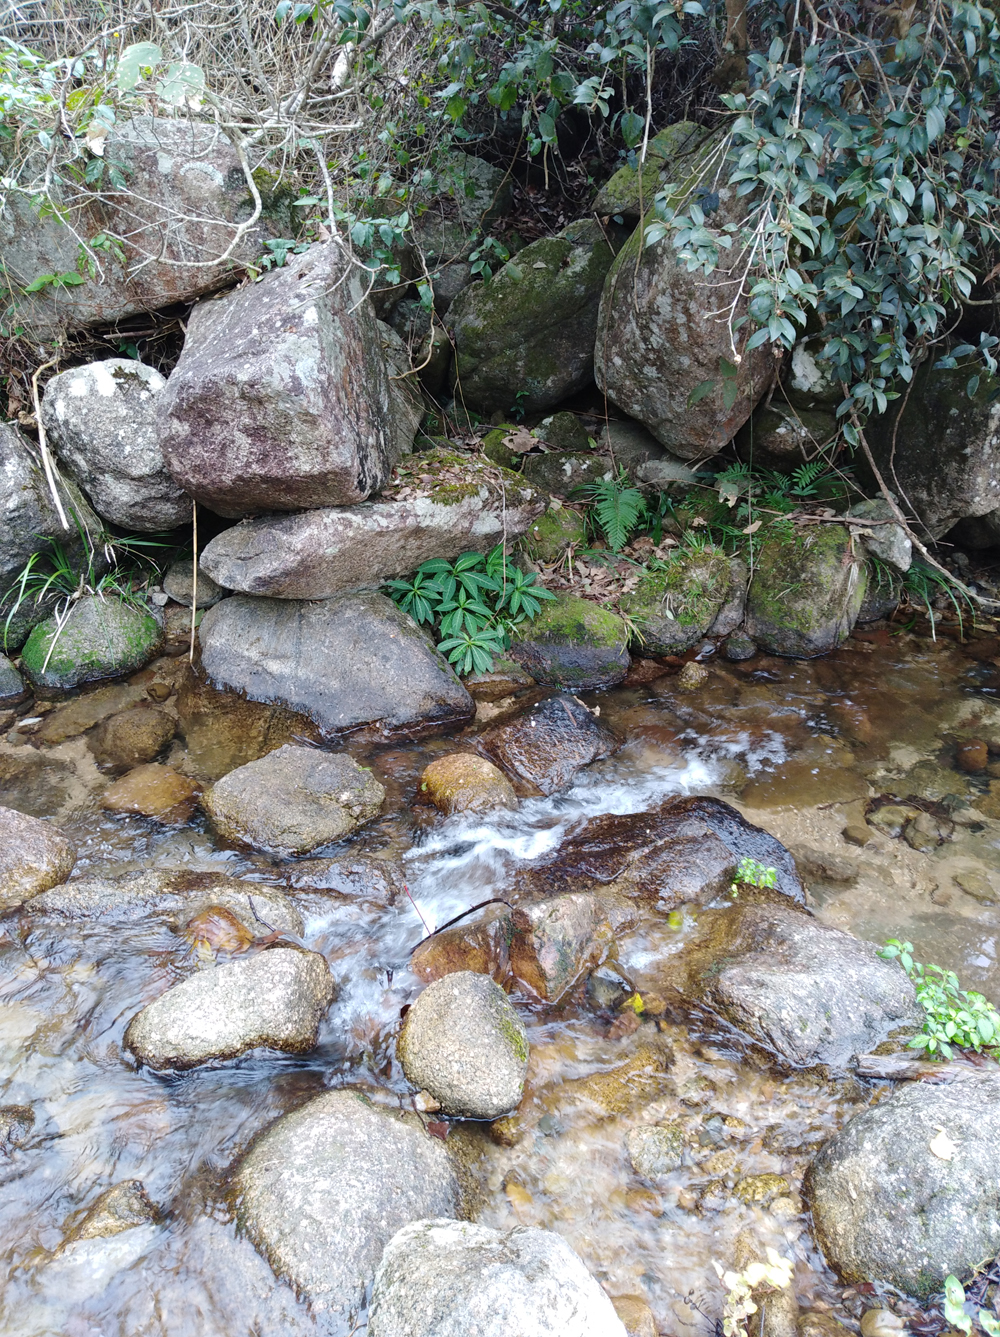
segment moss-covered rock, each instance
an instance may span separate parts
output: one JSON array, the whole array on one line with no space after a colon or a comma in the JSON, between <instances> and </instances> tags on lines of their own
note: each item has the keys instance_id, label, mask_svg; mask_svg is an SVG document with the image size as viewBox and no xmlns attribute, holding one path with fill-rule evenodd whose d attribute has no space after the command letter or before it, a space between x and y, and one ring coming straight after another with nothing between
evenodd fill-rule
<instances>
[{"instance_id":1,"label":"moss-covered rock","mask_svg":"<svg viewBox=\"0 0 1000 1337\"><path fill-rule=\"evenodd\" d=\"M545 563L555 561L572 545L582 543L585 536L585 522L582 515L571 508L553 503L549 509L534 522L522 541L523 550L533 560Z\"/></svg>"},{"instance_id":2,"label":"moss-covered rock","mask_svg":"<svg viewBox=\"0 0 1000 1337\"><path fill-rule=\"evenodd\" d=\"M731 561L723 552L710 548L698 552L678 551L668 562L663 570L649 572L640 582L636 590L622 601L622 607L636 627L643 652L650 654L676 654L691 648L706 634L725 602L731 581Z\"/></svg>"},{"instance_id":3,"label":"moss-covered rock","mask_svg":"<svg viewBox=\"0 0 1000 1337\"><path fill-rule=\"evenodd\" d=\"M532 622L522 624L519 636L509 653L530 672L537 682L581 690L613 686L624 678L630 662L627 650L627 630L623 619L615 613L592 602L568 594L559 594L555 600L545 603L539 616Z\"/></svg>"},{"instance_id":4,"label":"moss-covered rock","mask_svg":"<svg viewBox=\"0 0 1000 1337\"><path fill-rule=\"evenodd\" d=\"M682 121L667 127L651 138L647 147L647 155L641 174L637 166L625 165L616 172L599 191L593 206L594 212L600 216L616 216L637 221L643 209L649 209L657 192L667 184L676 159L693 148L705 134L704 128L694 122Z\"/></svg>"},{"instance_id":5,"label":"moss-covered rock","mask_svg":"<svg viewBox=\"0 0 1000 1337\"><path fill-rule=\"evenodd\" d=\"M493 463L505 469L515 469L520 465L521 456L504 443L510 435L518 430L515 426L508 424L501 424L486 434L481 443L483 454Z\"/></svg>"},{"instance_id":6,"label":"moss-covered rock","mask_svg":"<svg viewBox=\"0 0 1000 1337\"><path fill-rule=\"evenodd\" d=\"M902 594L902 580L898 572L882 563L869 560L866 564L866 589L857 617L857 622L863 625L889 617L898 607Z\"/></svg>"},{"instance_id":7,"label":"moss-covered rock","mask_svg":"<svg viewBox=\"0 0 1000 1337\"><path fill-rule=\"evenodd\" d=\"M77 602L61 626L54 616L34 628L22 652L22 670L34 686L66 690L90 682L123 676L136 670L153 658L162 643L162 629L150 614L114 598L87 596Z\"/></svg>"},{"instance_id":8,"label":"moss-covered rock","mask_svg":"<svg viewBox=\"0 0 1000 1337\"><path fill-rule=\"evenodd\" d=\"M865 596L867 581L863 551L856 549L848 528L838 524L825 524L803 529L784 523L771 526L759 548L747 598L747 632L760 648L775 654L807 658L826 653L842 644L855 624Z\"/></svg>"},{"instance_id":9,"label":"moss-covered rock","mask_svg":"<svg viewBox=\"0 0 1000 1337\"><path fill-rule=\"evenodd\" d=\"M589 383L593 374L593 353L601 291L614 256L599 225L590 219L571 224L556 236L535 241L502 267L490 282L470 285L456 298L447 315L455 344L457 387L469 408L486 413L509 410L517 402L527 412L544 411Z\"/></svg>"},{"instance_id":10,"label":"moss-covered rock","mask_svg":"<svg viewBox=\"0 0 1000 1337\"><path fill-rule=\"evenodd\" d=\"M804 409L796 411L772 405L755 412L738 434L734 444L739 458L758 467L770 467L789 470L814 457L818 449L830 442L837 432L837 420L832 412Z\"/></svg>"},{"instance_id":11,"label":"moss-covered rock","mask_svg":"<svg viewBox=\"0 0 1000 1337\"><path fill-rule=\"evenodd\" d=\"M561 411L544 419L534 430L534 436L556 450L565 451L585 451L591 448L591 438L585 426L575 414L567 411Z\"/></svg>"},{"instance_id":12,"label":"moss-covered rock","mask_svg":"<svg viewBox=\"0 0 1000 1337\"><path fill-rule=\"evenodd\" d=\"M560 497L569 497L577 489L598 479L610 477L614 471L610 461L606 456L591 452L587 454L553 451L542 454L526 456L522 469L522 476L533 485Z\"/></svg>"}]
</instances>

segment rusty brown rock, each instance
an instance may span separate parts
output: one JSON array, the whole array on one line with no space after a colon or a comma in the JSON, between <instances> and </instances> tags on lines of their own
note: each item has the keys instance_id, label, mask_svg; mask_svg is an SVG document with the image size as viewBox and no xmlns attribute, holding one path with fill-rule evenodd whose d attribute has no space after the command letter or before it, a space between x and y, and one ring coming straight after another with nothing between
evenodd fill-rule
<instances>
[{"instance_id":1,"label":"rusty brown rock","mask_svg":"<svg viewBox=\"0 0 1000 1337\"><path fill-rule=\"evenodd\" d=\"M640 1296L629 1295L611 1298L616 1313L624 1326L628 1337L658 1337L658 1331L654 1315L648 1304Z\"/></svg>"},{"instance_id":2,"label":"rusty brown rock","mask_svg":"<svg viewBox=\"0 0 1000 1337\"><path fill-rule=\"evenodd\" d=\"M959 768L966 773L977 774L985 771L989 761L988 747L986 743L979 739L959 744L956 750L956 762Z\"/></svg>"},{"instance_id":3,"label":"rusty brown rock","mask_svg":"<svg viewBox=\"0 0 1000 1337\"><path fill-rule=\"evenodd\" d=\"M427 794L438 809L447 815L465 812L485 812L500 808L513 809L517 807L517 798L510 783L499 769L489 761L470 753L454 753L431 762L421 776L420 789Z\"/></svg>"},{"instance_id":4,"label":"rusty brown rock","mask_svg":"<svg viewBox=\"0 0 1000 1337\"><path fill-rule=\"evenodd\" d=\"M216 953L234 954L244 950L254 941L254 936L233 912L224 906L212 905L202 909L186 922L183 929L183 935L195 947L205 947Z\"/></svg>"},{"instance_id":5,"label":"rusty brown rock","mask_svg":"<svg viewBox=\"0 0 1000 1337\"><path fill-rule=\"evenodd\" d=\"M166 712L146 703L140 703L103 721L87 739L88 746L98 764L113 769L123 770L145 763L152 762L174 736L175 720Z\"/></svg>"},{"instance_id":6,"label":"rusty brown rock","mask_svg":"<svg viewBox=\"0 0 1000 1337\"><path fill-rule=\"evenodd\" d=\"M182 824L190 819L201 790L199 783L164 765L151 763L136 767L110 786L103 796L102 806L110 812L137 814L152 817L169 824Z\"/></svg>"},{"instance_id":7,"label":"rusty brown rock","mask_svg":"<svg viewBox=\"0 0 1000 1337\"><path fill-rule=\"evenodd\" d=\"M510 944L510 967L515 980L534 996L551 1003L558 1003L588 974L604 960L617 934L635 927L639 919L634 907L622 897L589 893L569 893L528 905L518 906L513 913L513 933Z\"/></svg>"},{"instance_id":8,"label":"rusty brown rock","mask_svg":"<svg viewBox=\"0 0 1000 1337\"><path fill-rule=\"evenodd\" d=\"M138 1226L159 1221L159 1213L149 1198L141 1181L128 1178L100 1194L79 1223L70 1230L64 1242L113 1236Z\"/></svg>"},{"instance_id":9,"label":"rusty brown rock","mask_svg":"<svg viewBox=\"0 0 1000 1337\"><path fill-rule=\"evenodd\" d=\"M419 979L427 983L451 973L469 971L490 976L499 984L505 984L509 977L509 949L513 933L512 912L507 905L498 904L488 906L473 918L434 934L421 942L411 956L410 968Z\"/></svg>"}]
</instances>

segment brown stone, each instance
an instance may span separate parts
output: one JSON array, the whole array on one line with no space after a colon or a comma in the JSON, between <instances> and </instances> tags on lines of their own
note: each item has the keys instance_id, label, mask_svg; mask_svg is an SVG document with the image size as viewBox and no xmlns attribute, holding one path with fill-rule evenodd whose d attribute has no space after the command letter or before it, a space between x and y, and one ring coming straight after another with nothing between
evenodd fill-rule
<instances>
[{"instance_id":1,"label":"brown stone","mask_svg":"<svg viewBox=\"0 0 1000 1337\"><path fill-rule=\"evenodd\" d=\"M956 750L956 765L965 773L976 774L983 772L987 766L989 757L987 744L979 739L959 744Z\"/></svg>"},{"instance_id":2,"label":"brown stone","mask_svg":"<svg viewBox=\"0 0 1000 1337\"><path fill-rule=\"evenodd\" d=\"M554 1004L564 998L580 980L603 961L618 932L626 932L639 922L632 904L620 897L587 893L570 893L525 906L518 906L513 913L513 934L510 944L511 971L515 979L536 997Z\"/></svg>"},{"instance_id":3,"label":"brown stone","mask_svg":"<svg viewBox=\"0 0 1000 1337\"><path fill-rule=\"evenodd\" d=\"M492 702L535 686L535 680L520 665L509 659L503 658L494 661L494 671L469 675L463 680L466 688L475 701Z\"/></svg>"},{"instance_id":4,"label":"brown stone","mask_svg":"<svg viewBox=\"0 0 1000 1337\"><path fill-rule=\"evenodd\" d=\"M204 947L216 953L232 954L245 950L254 940L253 935L232 911L223 906L213 905L204 908L188 920L183 929L183 935L195 948Z\"/></svg>"},{"instance_id":5,"label":"brown stone","mask_svg":"<svg viewBox=\"0 0 1000 1337\"><path fill-rule=\"evenodd\" d=\"M653 1313L646 1301L637 1296L629 1295L620 1297L613 1297L612 1301L615 1311L625 1328L628 1337L657 1337L657 1327Z\"/></svg>"},{"instance_id":6,"label":"brown stone","mask_svg":"<svg viewBox=\"0 0 1000 1337\"><path fill-rule=\"evenodd\" d=\"M828 882L851 883L856 881L859 874L859 866L854 859L829 853L818 849L802 846L794 850L794 857L801 872L808 877Z\"/></svg>"},{"instance_id":7,"label":"brown stone","mask_svg":"<svg viewBox=\"0 0 1000 1337\"><path fill-rule=\"evenodd\" d=\"M152 762L174 736L176 722L168 713L147 703L140 703L107 719L97 726L87 740L88 746L98 764L113 770L125 770L144 763Z\"/></svg>"},{"instance_id":8,"label":"brown stone","mask_svg":"<svg viewBox=\"0 0 1000 1337\"><path fill-rule=\"evenodd\" d=\"M842 836L845 841L851 844L862 848L869 844L875 835L870 827L865 822L849 823L842 831Z\"/></svg>"},{"instance_id":9,"label":"brown stone","mask_svg":"<svg viewBox=\"0 0 1000 1337\"><path fill-rule=\"evenodd\" d=\"M676 683L677 690L685 692L695 691L706 685L709 679L709 670L702 664L692 661L685 665L678 677Z\"/></svg>"},{"instance_id":10,"label":"brown stone","mask_svg":"<svg viewBox=\"0 0 1000 1337\"><path fill-rule=\"evenodd\" d=\"M410 959L410 968L417 977L427 983L458 971L469 971L489 975L501 986L507 981L509 973L509 949L513 928L510 909L505 905L490 905L473 918L432 935L419 944Z\"/></svg>"},{"instance_id":11,"label":"brown stone","mask_svg":"<svg viewBox=\"0 0 1000 1337\"><path fill-rule=\"evenodd\" d=\"M579 769L614 752L619 744L615 735L598 721L587 707L569 695L556 695L535 702L516 716L499 721L484 731L477 740L481 750L529 792L550 795L568 786Z\"/></svg>"},{"instance_id":12,"label":"brown stone","mask_svg":"<svg viewBox=\"0 0 1000 1337\"><path fill-rule=\"evenodd\" d=\"M115 1185L101 1194L87 1212L83 1218L68 1234L64 1243L80 1240L113 1236L138 1226L157 1221L160 1216L138 1179L128 1179Z\"/></svg>"},{"instance_id":13,"label":"brown stone","mask_svg":"<svg viewBox=\"0 0 1000 1337\"><path fill-rule=\"evenodd\" d=\"M642 1043L628 1060L607 1071L563 1082L559 1088L566 1099L579 1099L595 1104L607 1115L620 1115L663 1094L670 1080L667 1073L673 1058L669 1046L657 1047Z\"/></svg>"},{"instance_id":14,"label":"brown stone","mask_svg":"<svg viewBox=\"0 0 1000 1337\"><path fill-rule=\"evenodd\" d=\"M198 783L166 766L152 763L134 768L108 788L102 800L102 806L111 812L137 814L152 817L169 824L182 824L190 819L202 787Z\"/></svg>"},{"instance_id":15,"label":"brown stone","mask_svg":"<svg viewBox=\"0 0 1000 1337\"><path fill-rule=\"evenodd\" d=\"M735 1196L747 1205L756 1204L766 1204L778 1197L787 1194L790 1186L784 1177L774 1174L760 1174L742 1177L737 1183L734 1190Z\"/></svg>"},{"instance_id":16,"label":"brown stone","mask_svg":"<svg viewBox=\"0 0 1000 1337\"><path fill-rule=\"evenodd\" d=\"M490 762L471 753L455 753L437 759L429 764L422 773L420 789L427 794L438 809L447 815L465 812L485 812L500 808L515 809L518 801L512 786L500 770Z\"/></svg>"},{"instance_id":17,"label":"brown stone","mask_svg":"<svg viewBox=\"0 0 1000 1337\"><path fill-rule=\"evenodd\" d=\"M634 658L631 663L629 670L621 685L625 687L632 687L647 684L664 676L669 670L666 666L655 660L650 659Z\"/></svg>"}]
</instances>

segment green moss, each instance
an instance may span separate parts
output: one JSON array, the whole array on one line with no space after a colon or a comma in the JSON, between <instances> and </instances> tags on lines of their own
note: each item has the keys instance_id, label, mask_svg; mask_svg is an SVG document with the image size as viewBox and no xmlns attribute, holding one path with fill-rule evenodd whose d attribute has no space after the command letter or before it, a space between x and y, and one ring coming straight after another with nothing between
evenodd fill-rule
<instances>
[{"instance_id":1,"label":"green moss","mask_svg":"<svg viewBox=\"0 0 1000 1337\"><path fill-rule=\"evenodd\" d=\"M632 593L622 601L622 607L637 627L645 649L651 653L679 653L693 645L707 632L726 597L730 583L730 560L724 553L712 547L695 553L681 550L672 557L664 569L648 573Z\"/></svg>"},{"instance_id":2,"label":"green moss","mask_svg":"<svg viewBox=\"0 0 1000 1337\"><path fill-rule=\"evenodd\" d=\"M517 430L514 426L507 424L502 424L490 431L482 441L482 450L487 459L499 466L509 469L513 469L514 465L519 462L519 455L504 444L504 439L513 432Z\"/></svg>"},{"instance_id":3,"label":"green moss","mask_svg":"<svg viewBox=\"0 0 1000 1337\"><path fill-rule=\"evenodd\" d=\"M519 475L501 467L499 480L496 466L487 467L466 455L457 453L449 447L437 447L432 450L409 457L395 470L394 479L403 484L415 483L418 477L430 476L432 480L429 484L421 482L416 484L437 504L446 506L459 504L470 496L477 495L484 486L495 489L499 483L524 491L524 482ZM462 475L465 481L459 482L438 477L445 469Z\"/></svg>"},{"instance_id":4,"label":"green moss","mask_svg":"<svg viewBox=\"0 0 1000 1337\"><path fill-rule=\"evenodd\" d=\"M691 147L704 132L701 126L691 122L679 122L666 128L651 138L641 175L643 204L649 209L658 190L668 183L674 158L685 149ZM613 175L602 188L594 204L595 212L601 215L638 215L640 196L640 172L634 167L626 165Z\"/></svg>"},{"instance_id":5,"label":"green moss","mask_svg":"<svg viewBox=\"0 0 1000 1337\"><path fill-rule=\"evenodd\" d=\"M518 1020L508 1015L505 1011L501 1010L496 1018L498 1027L504 1039L518 1060L527 1063L529 1056L529 1049L526 1037Z\"/></svg>"},{"instance_id":6,"label":"green moss","mask_svg":"<svg viewBox=\"0 0 1000 1337\"><path fill-rule=\"evenodd\" d=\"M532 560L547 562L555 561L571 545L583 542L585 535L585 521L579 513L566 506L557 508L553 506L535 521L521 541L522 548Z\"/></svg>"},{"instance_id":7,"label":"green moss","mask_svg":"<svg viewBox=\"0 0 1000 1337\"><path fill-rule=\"evenodd\" d=\"M545 603L540 614L532 623L522 624L521 638L534 642L557 641L612 649L623 644L625 634L624 623L617 614L590 601L570 595L559 595L555 600Z\"/></svg>"},{"instance_id":8,"label":"green moss","mask_svg":"<svg viewBox=\"0 0 1000 1337\"><path fill-rule=\"evenodd\" d=\"M748 632L760 644L778 653L807 656L822 653L842 642L854 624L866 592L867 578L859 557L855 559L848 530L840 524L820 525L806 529L785 524L770 525L758 550L748 598Z\"/></svg>"}]
</instances>

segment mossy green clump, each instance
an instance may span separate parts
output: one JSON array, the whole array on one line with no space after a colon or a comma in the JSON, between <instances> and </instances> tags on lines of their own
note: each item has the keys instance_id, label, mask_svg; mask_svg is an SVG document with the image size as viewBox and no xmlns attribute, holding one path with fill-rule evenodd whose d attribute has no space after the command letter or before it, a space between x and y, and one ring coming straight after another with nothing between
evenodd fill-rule
<instances>
[{"instance_id":1,"label":"mossy green clump","mask_svg":"<svg viewBox=\"0 0 1000 1337\"><path fill-rule=\"evenodd\" d=\"M482 446L483 454L493 463L504 468L513 470L516 465L520 463L520 455L504 444L505 438L518 429L512 425L502 424L489 432L482 440Z\"/></svg>"},{"instance_id":2,"label":"mossy green clump","mask_svg":"<svg viewBox=\"0 0 1000 1337\"><path fill-rule=\"evenodd\" d=\"M673 555L662 569L649 572L632 593L622 600L622 607L636 627L642 651L648 654L679 654L696 644L707 632L725 601L731 582L731 562L725 553L712 547L696 552L680 550Z\"/></svg>"},{"instance_id":3,"label":"mossy green clump","mask_svg":"<svg viewBox=\"0 0 1000 1337\"><path fill-rule=\"evenodd\" d=\"M558 560L571 545L582 544L585 538L586 528L584 517L570 507L554 505L535 521L521 541L523 550L531 560L547 563Z\"/></svg>"},{"instance_id":4,"label":"mossy green clump","mask_svg":"<svg viewBox=\"0 0 1000 1337\"><path fill-rule=\"evenodd\" d=\"M588 600L560 593L555 600L546 602L536 620L521 625L518 638L511 647L510 654L540 683L582 690L614 685L624 677L630 663L627 648L628 633L623 619L614 612Z\"/></svg>"},{"instance_id":5,"label":"mossy green clump","mask_svg":"<svg viewBox=\"0 0 1000 1337\"><path fill-rule=\"evenodd\" d=\"M406 457L405 462L398 466L393 478L401 484L418 486L436 504L447 506L456 505L471 496L478 495L484 486L494 490L500 483L522 495L527 491L524 480L510 470L500 467L499 478L497 471L499 466L487 466L473 457L459 453L447 446L439 446L431 450ZM422 481L429 477L431 482Z\"/></svg>"},{"instance_id":6,"label":"mossy green clump","mask_svg":"<svg viewBox=\"0 0 1000 1337\"><path fill-rule=\"evenodd\" d=\"M775 654L808 658L823 654L839 646L854 627L868 586L862 549L855 549L848 527L838 524L821 524L807 529L777 523L766 530L757 554L747 602L747 634L763 649Z\"/></svg>"},{"instance_id":7,"label":"mossy green clump","mask_svg":"<svg viewBox=\"0 0 1000 1337\"><path fill-rule=\"evenodd\" d=\"M543 420L534 431L534 435L555 450L564 451L585 451L592 448L592 440L586 428L576 414L566 411L561 411Z\"/></svg>"},{"instance_id":8,"label":"mossy green clump","mask_svg":"<svg viewBox=\"0 0 1000 1337\"><path fill-rule=\"evenodd\" d=\"M682 121L669 126L650 139L647 149L647 157L641 173L641 197L644 208L649 209L657 192L667 181L675 156L696 145L705 130L694 122ZM618 170L602 187L594 202L594 212L601 216L621 216L636 219L640 213L640 173L637 167L626 165Z\"/></svg>"},{"instance_id":9,"label":"mossy green clump","mask_svg":"<svg viewBox=\"0 0 1000 1337\"><path fill-rule=\"evenodd\" d=\"M34 686L65 689L134 672L155 655L163 640L163 631L151 614L116 598L95 596L79 599L62 625L53 617L35 627L22 650L22 670Z\"/></svg>"}]
</instances>

